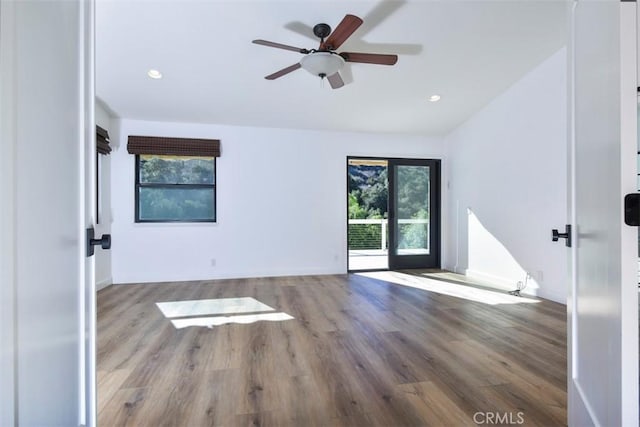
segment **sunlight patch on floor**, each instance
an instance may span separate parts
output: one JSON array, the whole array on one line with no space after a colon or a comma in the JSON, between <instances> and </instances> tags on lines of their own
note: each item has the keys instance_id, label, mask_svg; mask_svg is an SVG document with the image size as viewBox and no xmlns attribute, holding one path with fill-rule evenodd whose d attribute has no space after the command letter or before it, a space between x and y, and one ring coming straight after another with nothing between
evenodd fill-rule
<instances>
[{"instance_id":1,"label":"sunlight patch on floor","mask_svg":"<svg viewBox=\"0 0 640 427\"><path fill-rule=\"evenodd\" d=\"M176 329L180 329L191 326L205 327L210 328L231 323L242 324L249 324L261 321L281 321L294 319L295 318L283 312L275 312L275 309L251 297L242 297L238 298L228 298L159 302L155 303L165 317L170 320ZM212 316L218 314L223 316Z\"/></svg>"},{"instance_id":2,"label":"sunlight patch on floor","mask_svg":"<svg viewBox=\"0 0 640 427\"><path fill-rule=\"evenodd\" d=\"M294 319L293 317L283 312L276 312L272 313L267 313L243 315L209 317L200 317L180 319L176 319L170 320L176 329L179 329L191 326L197 326L211 328L213 327L231 323L242 324L249 324L261 321L281 321Z\"/></svg>"},{"instance_id":3,"label":"sunlight patch on floor","mask_svg":"<svg viewBox=\"0 0 640 427\"><path fill-rule=\"evenodd\" d=\"M400 285L424 290L436 293L490 305L507 304L538 303L539 300L523 297L518 297L504 293L457 284L435 279L398 272L390 271L372 272L355 273L355 274Z\"/></svg>"},{"instance_id":4,"label":"sunlight patch on floor","mask_svg":"<svg viewBox=\"0 0 640 427\"><path fill-rule=\"evenodd\" d=\"M240 298L232 298L210 299L162 302L155 303L158 307L167 318L183 317L190 316L202 316L220 314L231 314L246 313L268 311L275 311L272 307L262 303L255 299L250 297L242 297Z\"/></svg>"}]
</instances>

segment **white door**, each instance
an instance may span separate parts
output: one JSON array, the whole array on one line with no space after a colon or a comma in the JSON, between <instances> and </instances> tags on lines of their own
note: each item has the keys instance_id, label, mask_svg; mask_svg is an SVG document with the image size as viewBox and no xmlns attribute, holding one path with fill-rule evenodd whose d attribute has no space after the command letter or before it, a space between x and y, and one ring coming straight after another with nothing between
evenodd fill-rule
<instances>
[{"instance_id":1,"label":"white door","mask_svg":"<svg viewBox=\"0 0 640 427\"><path fill-rule=\"evenodd\" d=\"M92 425L93 375L92 320L93 279L90 275L92 262L85 257L86 209L94 188L85 184L85 153L93 147L92 50L92 2L79 0L26 2L1 1L0 6L0 157L1 161L0 202L3 208L0 218L1 298L0 335L2 347L0 425L43 426L65 426Z\"/></svg>"},{"instance_id":2,"label":"white door","mask_svg":"<svg viewBox=\"0 0 640 427\"><path fill-rule=\"evenodd\" d=\"M638 302L637 279L637 230L623 224L623 194L635 192L636 130L636 2L579 0L573 5L572 13L571 68L572 93L570 101L573 123L570 147L571 171L570 183L571 205L570 215L573 226L572 279L568 310L569 369L568 374L569 409L569 424L575 426L638 426Z\"/></svg>"}]
</instances>

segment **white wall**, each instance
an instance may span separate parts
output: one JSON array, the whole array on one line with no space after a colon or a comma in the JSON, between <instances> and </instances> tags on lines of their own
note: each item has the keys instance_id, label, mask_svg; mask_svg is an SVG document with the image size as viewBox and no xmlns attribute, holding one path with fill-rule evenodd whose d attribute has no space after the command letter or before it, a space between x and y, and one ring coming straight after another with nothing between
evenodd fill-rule
<instances>
[{"instance_id":1,"label":"white wall","mask_svg":"<svg viewBox=\"0 0 640 427\"><path fill-rule=\"evenodd\" d=\"M308 274L346 273L346 157L350 155L431 158L442 158L442 140L418 137L240 127L194 124L135 121L119 119L119 148L112 153L112 171L113 247L112 254L114 283L121 283ZM134 156L126 152L127 135L139 135L212 138L221 140L222 156L217 159L217 224L134 224Z\"/></svg>"},{"instance_id":2,"label":"white wall","mask_svg":"<svg viewBox=\"0 0 640 427\"><path fill-rule=\"evenodd\" d=\"M98 155L99 181L99 222L95 227L95 231L97 238L105 234L110 234L112 217L111 208L111 155ZM102 250L98 245L95 249L95 273L96 289L99 290L111 284L112 284L111 259L111 250ZM110 138L113 133L111 124L112 118L101 102L97 101L95 107L95 118L96 124L109 132Z\"/></svg>"},{"instance_id":3,"label":"white wall","mask_svg":"<svg viewBox=\"0 0 640 427\"><path fill-rule=\"evenodd\" d=\"M526 272L530 272L534 280L529 281L529 292L564 303L567 295L567 251L562 240L557 243L551 243L551 228L563 229L566 221L566 143L567 139L566 80L567 68L566 49L563 48L530 72L513 86L449 135L446 140L449 169L443 185L449 187L449 204L448 217L445 223L447 245L445 268L501 283L506 287L514 288L517 281L524 281Z\"/></svg>"}]
</instances>

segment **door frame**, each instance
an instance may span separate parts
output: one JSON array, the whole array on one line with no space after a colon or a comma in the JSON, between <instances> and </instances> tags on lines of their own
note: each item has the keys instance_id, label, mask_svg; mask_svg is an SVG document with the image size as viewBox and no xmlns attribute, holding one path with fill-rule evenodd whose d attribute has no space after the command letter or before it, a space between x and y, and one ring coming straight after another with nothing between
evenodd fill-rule
<instances>
[{"instance_id":1,"label":"door frame","mask_svg":"<svg viewBox=\"0 0 640 427\"><path fill-rule=\"evenodd\" d=\"M437 206L437 233L433 233L430 244L432 247L437 249L437 264L440 269L442 256L441 252L441 237L442 229L441 225L442 209L442 194L441 181L442 159L432 158L394 157L359 155L347 155L345 165L345 200L346 222L345 220L346 252L347 258L346 267L347 273L355 272L374 271L387 271L392 270L389 250L387 254L387 268L378 269L356 270L349 269L349 222L349 161L354 159L371 160L383 160L389 162L407 162L407 164L414 162L433 162L437 168L435 177L437 192L435 196L435 200L432 200L433 206ZM388 196L388 217L390 216L391 202ZM390 235L388 240L389 244L393 239L390 228L388 228ZM389 177L390 167L388 163L388 188L391 184ZM390 227L390 221L387 226Z\"/></svg>"},{"instance_id":2,"label":"door frame","mask_svg":"<svg viewBox=\"0 0 640 427\"><path fill-rule=\"evenodd\" d=\"M441 234L441 160L437 159L389 159L388 176L389 196L388 200L389 236L388 264L390 270L420 268L441 268L441 252L440 248ZM396 175L395 166L424 166L429 167L429 183L430 187L429 196L429 247L431 251L429 255L396 255L395 250L398 238L397 224L395 220L396 200L395 187ZM427 258L433 258L431 265L421 265ZM434 217L431 212L437 213Z\"/></svg>"},{"instance_id":3,"label":"door frame","mask_svg":"<svg viewBox=\"0 0 640 427\"><path fill-rule=\"evenodd\" d=\"M17 386L16 355L17 350L16 313L17 307L16 294L15 259L16 245L15 209L0 209L0 284L0 301L2 305L0 312L0 345L2 349L0 353L0 425L12 426L18 423L15 391ZM3 142L0 146L0 199L8 206L16 206L15 175L15 134L16 130L14 105L16 98L14 81L15 45L15 2L4 2L0 2L0 76L0 138Z\"/></svg>"},{"instance_id":4,"label":"door frame","mask_svg":"<svg viewBox=\"0 0 640 427\"><path fill-rule=\"evenodd\" d=\"M82 167L84 174L84 185L81 189L81 202L84 208L84 222L80 230L83 244L86 238L85 229L90 228L95 228L99 221L97 209L98 181L97 177L98 165L98 157L96 137L96 128L95 107L96 103L95 82L95 0L81 2L82 51L84 62L83 76L84 114L81 120L83 124L83 135L84 155ZM80 292L81 296L80 358L83 365L80 369L80 375L81 421L87 426L97 426L97 354L96 350L97 336L97 293L95 269L95 256L88 256L84 253L84 278L83 287Z\"/></svg>"},{"instance_id":5,"label":"door frame","mask_svg":"<svg viewBox=\"0 0 640 427\"><path fill-rule=\"evenodd\" d=\"M346 250L347 260L346 258L347 273L367 271L389 271L388 257L387 253L387 268L382 268L362 270L351 270L349 263L350 256L349 255L349 184L349 161L354 159L369 160L388 161L389 157L371 156L365 156L349 155L346 157L345 170L346 171L345 178L345 200L346 208L345 206L346 218L345 224L346 228L345 230L346 242ZM388 204L388 197L387 199L387 206Z\"/></svg>"}]
</instances>

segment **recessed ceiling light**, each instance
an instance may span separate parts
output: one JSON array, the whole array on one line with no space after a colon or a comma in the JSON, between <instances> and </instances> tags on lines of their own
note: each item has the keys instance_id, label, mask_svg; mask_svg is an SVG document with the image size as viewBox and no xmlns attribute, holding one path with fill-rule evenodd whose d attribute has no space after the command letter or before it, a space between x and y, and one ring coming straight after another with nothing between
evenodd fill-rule
<instances>
[{"instance_id":1,"label":"recessed ceiling light","mask_svg":"<svg viewBox=\"0 0 640 427\"><path fill-rule=\"evenodd\" d=\"M432 102L436 102L440 100L441 98L441 96L436 94L429 96L429 101Z\"/></svg>"},{"instance_id":2,"label":"recessed ceiling light","mask_svg":"<svg viewBox=\"0 0 640 427\"><path fill-rule=\"evenodd\" d=\"M159 71L155 69L150 69L147 73L148 76L153 79L161 79L162 77L162 73Z\"/></svg>"}]
</instances>

